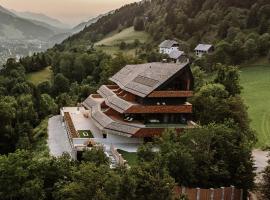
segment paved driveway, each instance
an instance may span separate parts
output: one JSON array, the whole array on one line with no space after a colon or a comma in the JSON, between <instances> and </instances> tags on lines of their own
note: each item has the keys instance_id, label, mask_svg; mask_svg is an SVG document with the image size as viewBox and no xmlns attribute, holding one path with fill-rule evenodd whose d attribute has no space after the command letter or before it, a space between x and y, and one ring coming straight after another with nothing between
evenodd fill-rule
<instances>
[{"instance_id":1,"label":"paved driveway","mask_svg":"<svg viewBox=\"0 0 270 200\"><path fill-rule=\"evenodd\" d=\"M253 154L252 152L254 158L256 170L256 173L258 173L262 172L267 165L268 163L267 164L268 158L268 152L259 150L253 150Z\"/></svg>"},{"instance_id":2,"label":"paved driveway","mask_svg":"<svg viewBox=\"0 0 270 200\"><path fill-rule=\"evenodd\" d=\"M69 153L74 159L73 152L71 146L69 142L68 136L66 131L62 124L61 117L60 115L56 116L53 116L53 117L49 119L48 126L48 138L47 142L49 147L50 153L52 156L59 157L64 153L66 152Z\"/></svg>"}]
</instances>

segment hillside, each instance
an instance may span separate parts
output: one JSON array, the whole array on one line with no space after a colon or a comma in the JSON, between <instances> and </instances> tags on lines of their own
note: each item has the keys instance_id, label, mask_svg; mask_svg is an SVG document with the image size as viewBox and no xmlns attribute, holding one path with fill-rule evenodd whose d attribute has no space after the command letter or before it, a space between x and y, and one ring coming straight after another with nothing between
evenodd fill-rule
<instances>
[{"instance_id":1,"label":"hillside","mask_svg":"<svg viewBox=\"0 0 270 200\"><path fill-rule=\"evenodd\" d=\"M131 43L135 41L133 40L138 40L142 43L146 42L150 37L148 34L143 31L135 31L133 26L129 28L125 29L118 33L112 33L112 34L107 36L99 42L98 42L94 44L98 46L102 45L111 46L118 45L122 42Z\"/></svg>"},{"instance_id":2,"label":"hillside","mask_svg":"<svg viewBox=\"0 0 270 200\"><path fill-rule=\"evenodd\" d=\"M145 43L151 39L151 36L147 33L143 31L135 31L133 26L125 29L120 32L114 33L112 33L108 35L103 39L95 44L95 48L102 50L107 53L111 55L113 55L120 51L130 55L134 55L136 47L132 46L132 45L136 40L140 43ZM127 49L121 50L119 47L122 42L124 42L127 46L129 45L131 46Z\"/></svg>"},{"instance_id":3,"label":"hillside","mask_svg":"<svg viewBox=\"0 0 270 200\"><path fill-rule=\"evenodd\" d=\"M0 13L0 38L13 39L47 39L51 36L54 35L54 31L50 29L36 24L28 20L18 17L14 14L7 10L2 7L1 6Z\"/></svg>"},{"instance_id":4,"label":"hillside","mask_svg":"<svg viewBox=\"0 0 270 200\"><path fill-rule=\"evenodd\" d=\"M244 2L233 0L199 0L175 0L165 1L154 0L137 3L133 3L125 6L117 10L112 14L103 17L93 24L79 33L74 35L63 44L76 44L78 40L83 41L90 41L95 42L101 40L109 34L120 29L127 28L133 26L134 20L143 20L145 25L144 29L152 36L156 44L167 38L173 38L186 43L189 50L192 50L197 43L201 42L217 44L221 40L227 40L231 42L236 39L240 42L245 43L243 37L252 32L259 34L268 33L270 21L270 6L269 1L263 0L249 0Z\"/></svg>"},{"instance_id":5,"label":"hillside","mask_svg":"<svg viewBox=\"0 0 270 200\"><path fill-rule=\"evenodd\" d=\"M105 16L113 13L115 11L110 11L110 12L103 14L100 15L96 17L92 18L89 20L85 22L83 22L72 28L71 31L73 34L77 33L83 30L84 28L89 26L95 23L101 18Z\"/></svg>"}]
</instances>

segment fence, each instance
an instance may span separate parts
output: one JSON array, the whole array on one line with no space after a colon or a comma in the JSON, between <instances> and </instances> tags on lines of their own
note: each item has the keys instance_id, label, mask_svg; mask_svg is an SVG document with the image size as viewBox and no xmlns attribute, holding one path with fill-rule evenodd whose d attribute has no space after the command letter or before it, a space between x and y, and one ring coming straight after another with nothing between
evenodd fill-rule
<instances>
[{"instance_id":1,"label":"fence","mask_svg":"<svg viewBox=\"0 0 270 200\"><path fill-rule=\"evenodd\" d=\"M190 188L182 187L175 187L174 190L175 199L179 198L182 195L186 196L188 199L189 200L242 200L243 198L243 190L237 189L233 186L229 187L223 187L216 189L211 188L211 189Z\"/></svg>"}]
</instances>

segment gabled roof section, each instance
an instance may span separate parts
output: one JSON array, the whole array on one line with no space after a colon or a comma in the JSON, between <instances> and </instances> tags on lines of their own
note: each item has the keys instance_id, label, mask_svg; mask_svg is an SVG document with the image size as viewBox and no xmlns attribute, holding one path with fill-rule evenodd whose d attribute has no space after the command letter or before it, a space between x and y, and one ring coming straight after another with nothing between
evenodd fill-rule
<instances>
[{"instance_id":1,"label":"gabled roof section","mask_svg":"<svg viewBox=\"0 0 270 200\"><path fill-rule=\"evenodd\" d=\"M166 40L162 42L159 46L161 48L170 48L174 45L178 45L179 43L173 40Z\"/></svg>"},{"instance_id":2,"label":"gabled roof section","mask_svg":"<svg viewBox=\"0 0 270 200\"><path fill-rule=\"evenodd\" d=\"M184 63L151 63L135 65L128 65L122 69L109 80L115 83L124 90L141 97L145 97L149 95L153 91L164 83L174 75L188 65L188 62Z\"/></svg>"},{"instance_id":3,"label":"gabled roof section","mask_svg":"<svg viewBox=\"0 0 270 200\"><path fill-rule=\"evenodd\" d=\"M206 51L210 50L213 46L214 45L208 44L198 44L196 48L195 47L195 51Z\"/></svg>"},{"instance_id":4,"label":"gabled roof section","mask_svg":"<svg viewBox=\"0 0 270 200\"><path fill-rule=\"evenodd\" d=\"M169 55L169 57L173 59L177 59L181 57L180 56L184 55L184 52L182 51L177 50L173 50Z\"/></svg>"}]
</instances>

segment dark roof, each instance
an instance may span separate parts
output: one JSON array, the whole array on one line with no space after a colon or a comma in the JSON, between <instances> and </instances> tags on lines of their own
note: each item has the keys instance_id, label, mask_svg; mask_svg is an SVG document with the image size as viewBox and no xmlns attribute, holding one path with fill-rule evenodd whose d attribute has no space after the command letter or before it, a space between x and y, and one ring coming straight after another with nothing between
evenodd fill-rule
<instances>
[{"instance_id":1,"label":"dark roof","mask_svg":"<svg viewBox=\"0 0 270 200\"><path fill-rule=\"evenodd\" d=\"M196 52L197 50L200 51L206 51L210 50L213 46L210 44L198 44L196 48L195 49Z\"/></svg>"},{"instance_id":2,"label":"dark roof","mask_svg":"<svg viewBox=\"0 0 270 200\"><path fill-rule=\"evenodd\" d=\"M166 40L162 42L159 46L161 48L170 48L174 45L178 45L178 42L177 42L173 40Z\"/></svg>"},{"instance_id":3,"label":"dark roof","mask_svg":"<svg viewBox=\"0 0 270 200\"><path fill-rule=\"evenodd\" d=\"M138 96L145 97L151 93L178 72L188 65L188 62L184 63L151 63L135 65L128 65L115 74L110 80L118 85L122 89Z\"/></svg>"},{"instance_id":4,"label":"dark roof","mask_svg":"<svg viewBox=\"0 0 270 200\"><path fill-rule=\"evenodd\" d=\"M117 111L121 113L123 113L131 107L133 106L133 104L119 97L106 86L104 85L99 88L98 92L104 99L107 105Z\"/></svg>"},{"instance_id":5,"label":"dark roof","mask_svg":"<svg viewBox=\"0 0 270 200\"><path fill-rule=\"evenodd\" d=\"M175 50L173 51L169 54L169 57L173 59L177 59L181 56L185 54L184 53L183 51Z\"/></svg>"}]
</instances>

